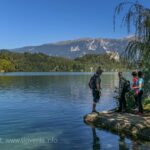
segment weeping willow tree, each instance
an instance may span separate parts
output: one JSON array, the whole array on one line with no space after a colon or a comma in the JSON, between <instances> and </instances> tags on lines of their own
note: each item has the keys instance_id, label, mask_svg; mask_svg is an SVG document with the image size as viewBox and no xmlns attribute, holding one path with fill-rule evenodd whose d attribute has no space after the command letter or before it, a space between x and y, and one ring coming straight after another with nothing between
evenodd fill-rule
<instances>
[{"instance_id":1,"label":"weeping willow tree","mask_svg":"<svg viewBox=\"0 0 150 150\"><path fill-rule=\"evenodd\" d=\"M114 28L115 30L117 16L125 12L125 14L122 18L121 25L125 26L127 29L128 33L129 33L131 28L134 26L135 30L135 32L133 40L129 42L127 47L125 51L125 55L129 62L130 61L132 63L137 64L138 69L143 70L145 74L145 96L149 97L150 95L150 8L147 8L140 4L139 1L131 2L133 1L126 1L124 0L124 1L118 4L115 9L114 18Z\"/></svg>"}]
</instances>

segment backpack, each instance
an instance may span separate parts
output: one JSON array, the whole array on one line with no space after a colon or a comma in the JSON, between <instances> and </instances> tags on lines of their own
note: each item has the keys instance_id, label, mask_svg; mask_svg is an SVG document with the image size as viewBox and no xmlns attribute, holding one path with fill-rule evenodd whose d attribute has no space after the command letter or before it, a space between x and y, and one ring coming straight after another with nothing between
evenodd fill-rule
<instances>
[{"instance_id":1,"label":"backpack","mask_svg":"<svg viewBox=\"0 0 150 150\"><path fill-rule=\"evenodd\" d=\"M97 75L94 74L90 79L89 84L90 89L96 89L96 85Z\"/></svg>"},{"instance_id":2,"label":"backpack","mask_svg":"<svg viewBox=\"0 0 150 150\"><path fill-rule=\"evenodd\" d=\"M125 93L129 92L131 89L130 85L130 81L128 81L126 80L124 84L124 85L123 89Z\"/></svg>"}]
</instances>

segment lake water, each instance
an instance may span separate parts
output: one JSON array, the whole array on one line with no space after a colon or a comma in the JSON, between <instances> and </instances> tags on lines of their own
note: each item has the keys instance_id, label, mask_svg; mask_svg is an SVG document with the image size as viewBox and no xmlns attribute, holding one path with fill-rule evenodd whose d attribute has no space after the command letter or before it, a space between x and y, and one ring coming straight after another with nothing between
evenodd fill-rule
<instances>
[{"instance_id":1,"label":"lake water","mask_svg":"<svg viewBox=\"0 0 150 150\"><path fill-rule=\"evenodd\" d=\"M83 122L83 116L91 111L92 105L92 99L91 92L88 86L88 82L91 75L90 73L6 73L4 74L0 74L0 149L3 150L70 150L93 150L108 149L112 150L131 149L150 149L150 144L148 143L130 139L126 137L122 137L116 134L111 133L104 130L90 127ZM116 107L116 102L113 98L113 91L115 86L117 86L118 82L117 74L113 73L105 73L102 77L102 96L97 108L99 111L111 109Z\"/></svg>"}]
</instances>

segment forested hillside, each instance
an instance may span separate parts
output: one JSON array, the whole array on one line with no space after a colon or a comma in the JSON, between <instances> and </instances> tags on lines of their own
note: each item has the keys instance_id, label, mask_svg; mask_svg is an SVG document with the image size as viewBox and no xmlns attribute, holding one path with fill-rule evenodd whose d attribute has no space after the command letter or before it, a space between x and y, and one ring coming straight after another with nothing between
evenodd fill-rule
<instances>
[{"instance_id":1,"label":"forested hillside","mask_svg":"<svg viewBox=\"0 0 150 150\"><path fill-rule=\"evenodd\" d=\"M69 59L58 57L54 57L46 55L41 53L37 53L33 54L25 52L26 53L20 53L12 52L5 50L1 50L0 53L0 71L3 72L21 72L19 71L26 72L42 72L42 71L46 72L61 71L65 72L66 71L73 72L73 71L77 72L94 71L98 66L102 66L102 67L105 71L109 71L126 70L127 63L123 63L123 60L117 61L113 59L110 59L110 56L107 54L96 55L92 54L90 55L86 55L80 58L73 59Z\"/></svg>"}]
</instances>

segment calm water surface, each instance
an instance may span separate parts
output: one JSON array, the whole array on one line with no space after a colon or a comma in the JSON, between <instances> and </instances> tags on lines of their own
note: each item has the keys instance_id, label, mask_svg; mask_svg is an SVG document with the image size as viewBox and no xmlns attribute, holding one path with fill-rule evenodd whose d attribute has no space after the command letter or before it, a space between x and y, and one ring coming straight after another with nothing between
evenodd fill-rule
<instances>
[{"instance_id":1,"label":"calm water surface","mask_svg":"<svg viewBox=\"0 0 150 150\"><path fill-rule=\"evenodd\" d=\"M101 129L93 128L83 123L83 116L91 111L92 99L91 92L88 87L88 82L91 75L88 73L7 73L5 74L0 74L0 149L5 150L69 150L93 150L108 149L112 150L133 149L143 149L145 150L150 149L150 144L146 142L137 141L108 132ZM102 96L97 108L99 111L111 109L116 106L116 101L112 98L114 87L117 86L118 82L117 74L107 73L102 76Z\"/></svg>"}]
</instances>

